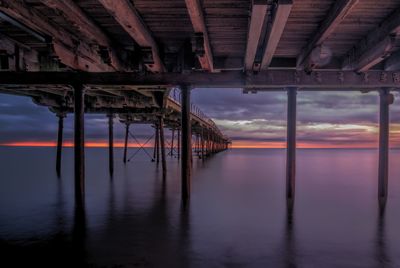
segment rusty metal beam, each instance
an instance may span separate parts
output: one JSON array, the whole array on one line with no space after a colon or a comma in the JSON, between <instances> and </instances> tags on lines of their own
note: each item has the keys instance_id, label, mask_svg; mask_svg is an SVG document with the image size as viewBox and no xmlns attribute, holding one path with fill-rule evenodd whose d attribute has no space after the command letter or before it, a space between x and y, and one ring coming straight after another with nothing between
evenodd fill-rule
<instances>
[{"instance_id":1,"label":"rusty metal beam","mask_svg":"<svg viewBox=\"0 0 400 268\"><path fill-rule=\"evenodd\" d=\"M196 34L201 33L204 41L204 52L197 55L202 68L210 72L214 72L213 55L207 29L204 16L203 9L199 0L185 0L186 5L192 24L194 30Z\"/></svg>"},{"instance_id":2,"label":"rusty metal beam","mask_svg":"<svg viewBox=\"0 0 400 268\"><path fill-rule=\"evenodd\" d=\"M245 60L245 71L249 71L253 70L254 62L263 27L268 6L267 1L253 0L252 3L252 7L250 19L246 49Z\"/></svg>"},{"instance_id":3,"label":"rusty metal beam","mask_svg":"<svg viewBox=\"0 0 400 268\"><path fill-rule=\"evenodd\" d=\"M298 58L297 66L306 68L311 69L318 67L317 63L310 61L310 55L314 48L323 44L323 43L335 30L340 24L359 2L359 0L339 0L334 3L332 7L329 11L325 19L317 30L313 35L311 39L303 49L302 52Z\"/></svg>"},{"instance_id":4,"label":"rusty metal beam","mask_svg":"<svg viewBox=\"0 0 400 268\"><path fill-rule=\"evenodd\" d=\"M130 1L126 0L114 1L116 0L98 0L104 7L115 19L134 40L143 48L147 48L151 49L152 59L153 62L146 64L146 67L152 72L158 73L167 71L160 57L159 50L157 45L149 29L147 28L136 9Z\"/></svg>"},{"instance_id":5,"label":"rusty metal beam","mask_svg":"<svg viewBox=\"0 0 400 268\"><path fill-rule=\"evenodd\" d=\"M365 72L369 70L374 66L392 55L391 54L396 51L400 42L400 7L388 17L346 54L348 55L343 62L343 70L353 70L359 72Z\"/></svg>"},{"instance_id":6,"label":"rusty metal beam","mask_svg":"<svg viewBox=\"0 0 400 268\"><path fill-rule=\"evenodd\" d=\"M386 71L371 71L361 74L351 71L330 70L328 71L319 71L308 74L302 71L288 70L268 70L257 74L245 73L238 71L233 71L218 73L193 73L187 74L175 73L153 74L142 75L133 73L83 73L61 72L3 72L0 76L0 86L2 85L6 88L11 85L67 85L75 83L81 83L87 85L124 85L153 86L159 86L162 88L178 86L183 84L201 88L244 88L257 91L263 90L278 91L282 90L287 87L296 87L302 90L347 90L373 89L385 87L390 88L400 88L400 72ZM117 89L121 91L125 89Z\"/></svg>"},{"instance_id":7,"label":"rusty metal beam","mask_svg":"<svg viewBox=\"0 0 400 268\"><path fill-rule=\"evenodd\" d=\"M267 42L261 64L261 70L267 70L272 60L272 59L282 35L290 14L292 8L293 2L292 0L279 0L276 7L275 6L273 21L271 27L269 31Z\"/></svg>"},{"instance_id":8,"label":"rusty metal beam","mask_svg":"<svg viewBox=\"0 0 400 268\"><path fill-rule=\"evenodd\" d=\"M52 24L52 22L47 19L43 15L31 8L22 1L6 0L2 0L0 3L0 11L4 13L19 22L27 28L41 35L45 36L46 42L49 42L55 54L63 64L73 69L94 72L114 71L115 69L111 66L103 62L102 58L96 50L88 44L71 34L62 28Z\"/></svg>"},{"instance_id":9,"label":"rusty metal beam","mask_svg":"<svg viewBox=\"0 0 400 268\"><path fill-rule=\"evenodd\" d=\"M108 52L110 63L117 71L125 71L127 70L122 64L118 58L116 52L113 48L113 44L106 34L89 18L75 2L71 0L65 0L61 1L57 0L42 0L41 2L45 5L55 10L67 21L74 26L80 31L81 35L89 39L89 43L96 46L104 47Z\"/></svg>"}]
</instances>

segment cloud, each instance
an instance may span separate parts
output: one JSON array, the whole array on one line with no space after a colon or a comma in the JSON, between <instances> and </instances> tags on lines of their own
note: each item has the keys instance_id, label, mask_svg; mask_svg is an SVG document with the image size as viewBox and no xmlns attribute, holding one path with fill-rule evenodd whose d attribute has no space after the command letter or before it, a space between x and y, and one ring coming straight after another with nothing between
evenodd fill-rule
<instances>
[{"instance_id":1,"label":"cloud","mask_svg":"<svg viewBox=\"0 0 400 268\"><path fill-rule=\"evenodd\" d=\"M365 94L358 92L298 92L297 119L297 135L299 142L335 144L344 144L365 143L376 144L378 133L379 107L379 94L372 92ZM258 143L281 143L286 141L286 124L287 94L283 92L260 92L256 94L242 94L241 89L193 89L192 102L217 123L221 130L235 141ZM57 118L45 107L35 105L29 98L5 95L0 95L0 143L25 140L32 141L42 141L55 140L57 132ZM85 133L87 140L106 140L108 133L107 119L105 115L90 114L85 116ZM399 93L395 93L395 104L390 106L391 114L392 143L400 145L400 107L396 99L400 99ZM151 136L154 130L148 125L142 125L138 124L131 127L132 132L142 141ZM73 116L69 114L65 121L65 139L73 141ZM125 126L121 124L115 118L115 141L123 140Z\"/></svg>"}]
</instances>

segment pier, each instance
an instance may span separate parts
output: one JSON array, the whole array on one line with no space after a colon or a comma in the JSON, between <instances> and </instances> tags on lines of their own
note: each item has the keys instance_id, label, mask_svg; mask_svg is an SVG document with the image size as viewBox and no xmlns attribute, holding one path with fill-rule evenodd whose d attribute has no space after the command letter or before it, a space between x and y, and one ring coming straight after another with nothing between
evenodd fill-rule
<instances>
[{"instance_id":1,"label":"pier","mask_svg":"<svg viewBox=\"0 0 400 268\"><path fill-rule=\"evenodd\" d=\"M127 163L128 142L131 128L137 123L146 123L155 127L153 161L161 162L164 178L166 174L167 145L165 139L165 129L172 129L171 155L175 144L181 164L182 200L190 199L192 154L196 153L201 159L227 149L231 140L222 133L214 122L191 102L191 91L206 88L242 88L244 93L256 93L260 91L286 91L288 97L287 112L286 196L289 209L293 207L295 195L296 167L296 123L297 93L303 91L351 91L367 93L376 90L380 95L378 198L381 207L385 206L388 194L389 142L389 106L395 101L391 92L400 90L400 6L397 0L387 0L381 5L364 0L311 1L271 0L260 1L240 0L215 0L211 1L189 0L170 1L120 0L57 1L53 0L1 0L0 8L0 93L30 97L36 104L48 107L58 118L56 173L61 174L61 166L63 131L63 119L70 114L74 114L75 170L75 196L78 203L84 203L85 160L84 141L84 113L103 114L108 117L109 143L109 172L112 177L114 164L113 140L115 117L126 127L123 162Z\"/></svg>"}]
</instances>

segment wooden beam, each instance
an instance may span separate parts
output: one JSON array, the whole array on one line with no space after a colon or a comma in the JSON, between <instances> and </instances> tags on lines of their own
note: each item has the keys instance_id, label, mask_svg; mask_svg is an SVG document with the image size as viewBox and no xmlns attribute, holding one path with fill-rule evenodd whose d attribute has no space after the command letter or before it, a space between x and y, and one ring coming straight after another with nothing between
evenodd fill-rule
<instances>
[{"instance_id":1,"label":"wooden beam","mask_svg":"<svg viewBox=\"0 0 400 268\"><path fill-rule=\"evenodd\" d=\"M152 63L147 63L146 66L150 71L156 73L165 72L166 69L160 57L158 47L150 31L146 26L140 17L137 11L130 1L126 0L114 1L116 0L98 0L104 7L115 19L134 40L143 48L150 48L152 55Z\"/></svg>"},{"instance_id":2,"label":"wooden beam","mask_svg":"<svg viewBox=\"0 0 400 268\"><path fill-rule=\"evenodd\" d=\"M252 71L253 69L254 62L258 47L264 23L268 5L266 0L262 1L252 0L252 7L249 27L248 34L246 50L245 59L245 71Z\"/></svg>"},{"instance_id":3,"label":"wooden beam","mask_svg":"<svg viewBox=\"0 0 400 268\"><path fill-rule=\"evenodd\" d=\"M354 70L358 72L363 72L367 71L372 67L389 57L395 51L400 40L400 8L395 11L373 30L353 48L346 54L348 55L343 62L343 70Z\"/></svg>"},{"instance_id":4,"label":"wooden beam","mask_svg":"<svg viewBox=\"0 0 400 268\"><path fill-rule=\"evenodd\" d=\"M306 90L353 90L358 91L362 89L374 89L383 87L396 88L400 88L400 72L384 71L372 70L362 74L351 71L330 70L314 72L308 75L305 71L285 70L267 70L257 74L249 73L246 74L241 71L229 71L218 73L205 73L197 72L188 74L176 73L150 74L143 75L136 73L120 73L116 72L104 73L90 73L82 72L78 73L70 72L2 72L0 76L0 84L6 88L12 85L68 85L72 83L82 83L86 85L95 85L95 91L102 85L124 85L139 86L144 88L155 87L159 89L168 88L181 85L189 85L200 88L245 88L251 90L261 91L265 90L269 91L279 90L284 87L295 87ZM118 91L129 90L130 86L125 89L122 88L114 89Z\"/></svg>"},{"instance_id":5,"label":"wooden beam","mask_svg":"<svg viewBox=\"0 0 400 268\"><path fill-rule=\"evenodd\" d=\"M332 34L341 23L352 10L358 4L359 0L337 0L333 5L328 14L310 40L304 48L298 58L298 67L304 67L310 69L312 69L318 66L317 63L310 62L310 57L311 53L315 47L322 45L325 40Z\"/></svg>"},{"instance_id":6,"label":"wooden beam","mask_svg":"<svg viewBox=\"0 0 400 268\"><path fill-rule=\"evenodd\" d=\"M270 29L266 46L262 60L261 65L261 70L267 70L271 62L282 35L288 19L293 4L291 0L279 0L274 12L273 22Z\"/></svg>"},{"instance_id":7,"label":"wooden beam","mask_svg":"<svg viewBox=\"0 0 400 268\"><path fill-rule=\"evenodd\" d=\"M111 66L103 62L99 54L89 45L60 27L55 26L50 20L21 1L9 0L2 0L0 3L0 11L15 19L28 28L36 32L47 36L49 40L45 40L51 44L56 55L60 60L64 64L71 68L79 70L94 72L105 72L114 71L115 69Z\"/></svg>"},{"instance_id":8,"label":"wooden beam","mask_svg":"<svg viewBox=\"0 0 400 268\"><path fill-rule=\"evenodd\" d=\"M396 71L400 70L400 51L397 51L388 58L385 63L385 70L388 71Z\"/></svg>"},{"instance_id":9,"label":"wooden beam","mask_svg":"<svg viewBox=\"0 0 400 268\"><path fill-rule=\"evenodd\" d=\"M61 1L57 0L42 0L41 2L45 5L55 10L67 21L72 25L73 25L80 31L81 35L86 37L91 45L98 46L99 51L103 47L107 49L110 62L110 65L114 67L118 71L127 71L121 63L117 56L117 52L113 49L113 45L111 41L107 36L82 10L76 3L71 0L65 0Z\"/></svg>"},{"instance_id":10,"label":"wooden beam","mask_svg":"<svg viewBox=\"0 0 400 268\"><path fill-rule=\"evenodd\" d=\"M202 68L210 72L214 72L213 60L213 56L207 29L201 4L199 0L185 0L188 11L195 33L202 33L204 41L204 54L198 54L198 58Z\"/></svg>"}]
</instances>

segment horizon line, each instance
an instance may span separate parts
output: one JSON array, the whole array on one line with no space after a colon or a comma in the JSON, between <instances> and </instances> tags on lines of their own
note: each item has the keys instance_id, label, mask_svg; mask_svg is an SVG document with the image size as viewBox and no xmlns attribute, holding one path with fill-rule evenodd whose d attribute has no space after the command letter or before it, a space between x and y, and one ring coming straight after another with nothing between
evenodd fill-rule
<instances>
[{"instance_id":1,"label":"horizon line","mask_svg":"<svg viewBox=\"0 0 400 268\"><path fill-rule=\"evenodd\" d=\"M296 148L301 149L376 149L380 148L376 145L359 144L343 145L320 144L304 143L299 142ZM16 142L0 143L0 147L57 147L57 143L52 141L46 142L37 142L25 141L23 142ZM286 143L278 142L280 143L274 143L258 145L254 144L241 144L230 146L230 148L237 149L286 149ZM108 142L93 142L89 141L85 143L85 147L90 148L108 148ZM64 142L63 145L64 148L73 148L74 146L73 142ZM113 148L124 148L124 142L115 142ZM142 147L136 143L132 143L128 145L128 148L137 148ZM154 146L150 145L145 145L144 148L154 148ZM389 149L400 149L400 147L393 146Z\"/></svg>"}]
</instances>

